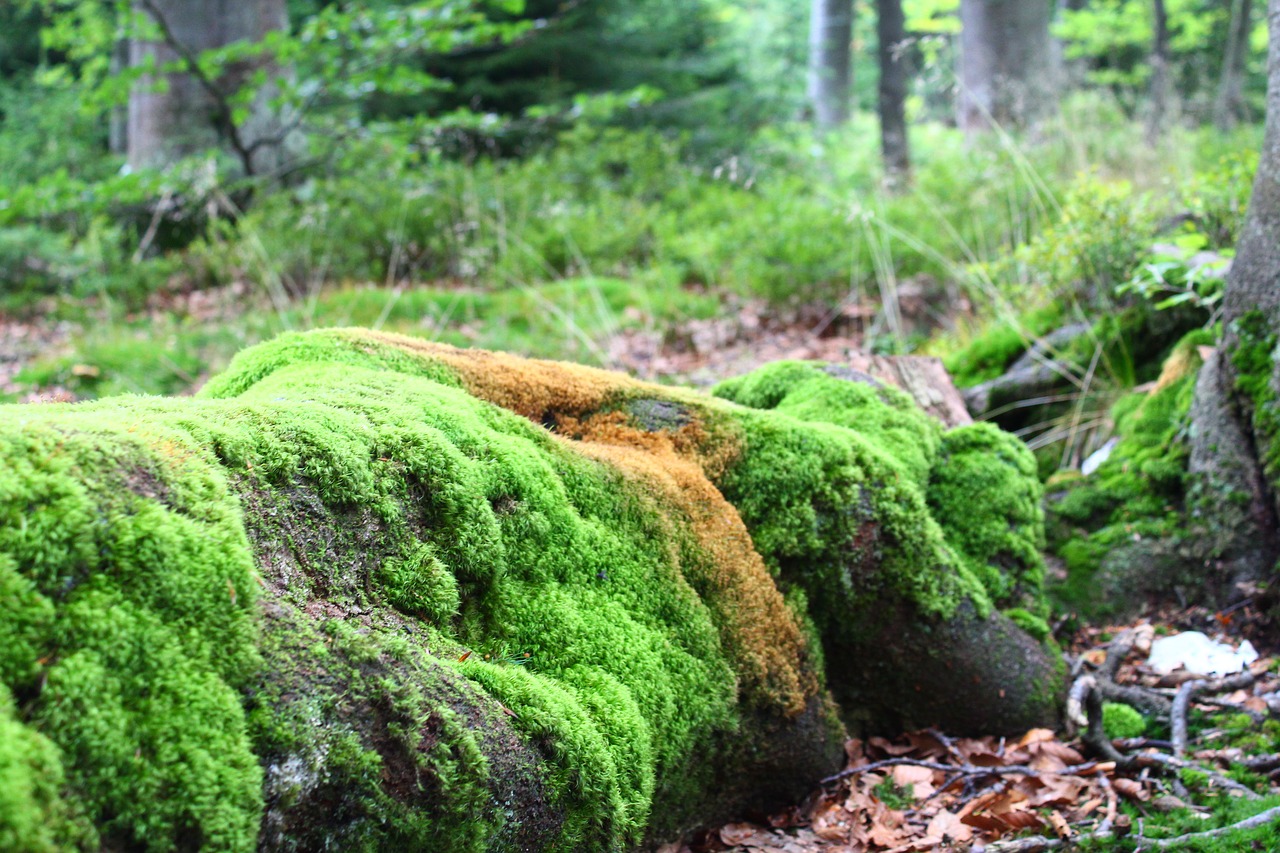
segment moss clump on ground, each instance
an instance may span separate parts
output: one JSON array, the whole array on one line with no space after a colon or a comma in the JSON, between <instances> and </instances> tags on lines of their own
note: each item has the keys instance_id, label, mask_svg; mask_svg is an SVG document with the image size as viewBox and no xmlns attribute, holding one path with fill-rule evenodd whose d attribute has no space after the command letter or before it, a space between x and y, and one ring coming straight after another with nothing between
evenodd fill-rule
<instances>
[{"instance_id":1,"label":"moss clump on ground","mask_svg":"<svg viewBox=\"0 0 1280 853\"><path fill-rule=\"evenodd\" d=\"M1103 726L1108 737L1113 739L1120 738L1138 738L1146 731L1146 721L1142 714L1129 705L1120 703L1103 703Z\"/></svg>"},{"instance_id":2,"label":"moss clump on ground","mask_svg":"<svg viewBox=\"0 0 1280 853\"><path fill-rule=\"evenodd\" d=\"M1157 592L1180 582L1187 558L1181 545L1187 484L1189 413L1201 360L1197 347L1213 343L1213 333L1203 330L1186 335L1166 361L1160 377L1149 391L1127 395L1115 404L1112 415L1119 440L1108 458L1091 476L1062 479L1049 485L1049 547L1064 560L1067 578L1050 592L1065 605L1098 615L1115 611L1116 606L1140 604L1142 591Z\"/></svg>"},{"instance_id":3,"label":"moss clump on ground","mask_svg":"<svg viewBox=\"0 0 1280 853\"><path fill-rule=\"evenodd\" d=\"M888 675L875 667L929 648L929 678L953 679L954 650L1016 648L1023 664L1039 655L1034 639L988 613L992 596L967 565L1001 563L984 542L951 545L925 497L952 440L956 455L990 446L1001 466L999 438L950 439L894 391L849 381L815 366L784 364L740 387L792 389L755 409L574 366L434 346L404 338L351 331L288 336L246 352L197 399L119 398L78 406L10 407L0 426L0 588L0 679L17 701L0 708L0 725L19 733L0 763L18 782L0 795L0 829L31 849L73 837L92 847L247 849L259 844L292 849L623 849L800 789L839 762L842 733L823 683L858 682L838 695L856 702ZM1042 716L1059 675L1028 663L1002 721ZM866 658L889 630L910 637L875 661ZM1003 583L1033 593L1033 576ZM1017 515L1006 496L989 511Z\"/></svg>"},{"instance_id":4,"label":"moss clump on ground","mask_svg":"<svg viewBox=\"0 0 1280 853\"><path fill-rule=\"evenodd\" d=\"M1029 312L1013 321L1000 321L985 330L966 345L944 359L944 365L958 387L967 388L998 377L1037 339L1054 330L1063 320L1063 303L1056 301L1052 304Z\"/></svg>"}]
</instances>

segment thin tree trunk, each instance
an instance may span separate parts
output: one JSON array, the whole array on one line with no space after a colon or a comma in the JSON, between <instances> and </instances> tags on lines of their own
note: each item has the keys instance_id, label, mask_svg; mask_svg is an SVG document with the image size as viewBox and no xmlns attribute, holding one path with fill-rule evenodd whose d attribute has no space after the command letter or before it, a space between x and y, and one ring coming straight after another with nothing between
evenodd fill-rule
<instances>
[{"instance_id":1,"label":"thin tree trunk","mask_svg":"<svg viewBox=\"0 0 1280 853\"><path fill-rule=\"evenodd\" d=\"M879 111L882 153L886 178L891 187L900 187L910 183L910 163L909 142L905 114L905 103L908 92L910 73L905 19L901 0L877 0L877 25L879 64Z\"/></svg>"},{"instance_id":2,"label":"thin tree trunk","mask_svg":"<svg viewBox=\"0 0 1280 853\"><path fill-rule=\"evenodd\" d=\"M1214 123L1220 130L1227 131L1234 127L1236 123L1248 117L1243 93L1245 73L1245 66L1252 15L1252 0L1233 0L1231 16L1220 84L1214 108Z\"/></svg>"},{"instance_id":3,"label":"thin tree trunk","mask_svg":"<svg viewBox=\"0 0 1280 853\"><path fill-rule=\"evenodd\" d=\"M127 153L128 107L122 103L112 107L108 115L108 149L112 154L123 155ZM127 68L130 61L130 43L128 39L120 38L114 44L110 61L110 72L112 76L121 75Z\"/></svg>"},{"instance_id":4,"label":"thin tree trunk","mask_svg":"<svg viewBox=\"0 0 1280 853\"><path fill-rule=\"evenodd\" d=\"M808 91L818 129L827 132L841 126L848 121L852 77L851 68L851 52L853 9L853 0L813 0L811 9L810 46Z\"/></svg>"},{"instance_id":5,"label":"thin tree trunk","mask_svg":"<svg viewBox=\"0 0 1280 853\"><path fill-rule=\"evenodd\" d=\"M1148 141L1154 141L1162 134L1168 108L1169 88L1169 37L1167 15L1164 0L1153 0L1153 42L1151 59L1152 73L1149 96L1150 100L1147 130Z\"/></svg>"}]
</instances>

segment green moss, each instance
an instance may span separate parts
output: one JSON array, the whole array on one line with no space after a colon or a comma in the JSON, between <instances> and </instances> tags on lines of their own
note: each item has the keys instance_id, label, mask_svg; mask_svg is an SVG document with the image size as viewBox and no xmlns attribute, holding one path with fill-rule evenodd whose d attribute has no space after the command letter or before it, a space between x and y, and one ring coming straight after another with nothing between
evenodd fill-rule
<instances>
[{"instance_id":1,"label":"green moss","mask_svg":"<svg viewBox=\"0 0 1280 853\"><path fill-rule=\"evenodd\" d=\"M317 357L316 340L287 341L298 367L241 362L256 383L234 372L210 390L241 388L234 399L190 401L122 399L67 409L25 409L4 421L6 472L0 475L0 546L5 596L24 603L21 620L5 620L5 629L21 641L6 649L3 673L11 684L41 674L45 683L31 717L65 753L70 778L104 837L161 850L193 837L211 849L252 847L263 812L261 754L301 764L300 774L345 780L349 845L370 848L405 839L453 838L450 849L479 849L501 821L476 816L485 762L429 696L414 696L405 667L427 674L433 656L391 641L387 629L354 633L339 621L330 640L304 634L297 649L257 637L252 561L225 472L229 467L263 502L306 486L330 512L365 512L385 561L356 575L330 542L285 598L302 603L314 597L362 609L383 602L496 659L507 649L527 653L536 670L485 661L478 651L461 671L514 712L513 723L555 768L553 799L565 812L559 849L609 849L639 842L655 799L667 810L687 809L686 759L743 724L743 707L770 708L770 700L739 684L714 615L692 590L672 550L653 546L669 533L658 504L606 466L576 454L536 425L420 375L442 370L402 354L388 356L406 372L362 369L368 354L343 342ZM434 727L442 745L417 764L440 796L431 821L413 820L404 791L387 790L388 761L418 748L373 743L374 730L349 720L320 736L289 737L288 729L312 733L316 717L340 721L349 703L381 709L378 730L411 734ZM304 669L300 657L319 642L333 650L325 682L306 703L287 698L288 685L262 682L248 726L236 691L252 679L264 651L274 672ZM57 649L56 661L41 669L34 656Z\"/></svg>"},{"instance_id":2,"label":"green moss","mask_svg":"<svg viewBox=\"0 0 1280 853\"><path fill-rule=\"evenodd\" d=\"M756 417L745 415L738 418L744 452L716 483L740 512L759 551L784 581L804 587L809 596L817 623L825 636L850 641L876 629L872 620L848 618L890 598L909 602L923 613L939 617L951 615L962 600L973 600L986 609L990 604L979 582L962 568L928 510L924 495L906 466L897 464L887 452L850 429L825 423L808 423L788 417Z\"/></svg>"},{"instance_id":3,"label":"green moss","mask_svg":"<svg viewBox=\"0 0 1280 853\"><path fill-rule=\"evenodd\" d=\"M460 602L457 580L437 555L434 547L425 543L403 559L389 559L383 563L383 579L384 589L388 602L403 612L423 618L436 625L445 625L458 613Z\"/></svg>"},{"instance_id":4,"label":"green moss","mask_svg":"<svg viewBox=\"0 0 1280 853\"><path fill-rule=\"evenodd\" d=\"M1038 480L1034 457L1020 440L987 423L978 423L951 430L944 436L939 457L933 468L927 494L930 510L941 526L945 536L969 572L980 579L989 597L998 608L1017 606L1042 612L1044 572L1042 552L1044 545L1043 491Z\"/></svg>"},{"instance_id":5,"label":"green moss","mask_svg":"<svg viewBox=\"0 0 1280 853\"><path fill-rule=\"evenodd\" d=\"M23 724L18 718L13 696L0 684L0 849L17 853L41 853L96 845L95 836L88 827L76 821L70 813L71 806L61 798L65 780L62 756L57 746L39 732Z\"/></svg>"},{"instance_id":6,"label":"green moss","mask_svg":"<svg viewBox=\"0 0 1280 853\"><path fill-rule=\"evenodd\" d=\"M1050 640L1051 631L1047 621L1042 617L1020 608L1014 608L1003 611L1004 615L1020 628L1031 636L1043 642Z\"/></svg>"},{"instance_id":7,"label":"green moss","mask_svg":"<svg viewBox=\"0 0 1280 853\"><path fill-rule=\"evenodd\" d=\"M1113 583L1124 583L1125 555L1144 543L1171 553L1186 526L1183 519L1187 472L1189 415L1200 358L1196 348L1213 342L1212 332L1201 330L1188 335L1172 350L1161 379L1150 392L1129 394L1117 401L1112 410L1118 441L1107 460L1092 475L1059 481L1051 491L1048 522L1049 548L1066 563L1067 579L1051 591L1065 605L1100 615L1128 596L1113 587ZM1114 578L1103 581L1098 574L1109 560Z\"/></svg>"},{"instance_id":8,"label":"green moss","mask_svg":"<svg viewBox=\"0 0 1280 853\"><path fill-rule=\"evenodd\" d=\"M1277 332L1271 326L1266 316L1257 310L1246 314L1235 322L1235 344L1229 355L1235 370L1237 391L1252 404L1250 412L1254 430L1265 458L1261 460L1268 482L1280 481L1280 406L1277 402L1275 371L1276 363Z\"/></svg>"},{"instance_id":9,"label":"green moss","mask_svg":"<svg viewBox=\"0 0 1280 853\"><path fill-rule=\"evenodd\" d=\"M1120 703L1103 703L1103 723L1107 736L1111 738L1134 738L1139 737L1146 731L1146 721L1142 714L1129 705Z\"/></svg>"},{"instance_id":10,"label":"green moss","mask_svg":"<svg viewBox=\"0 0 1280 853\"><path fill-rule=\"evenodd\" d=\"M4 630L20 639L5 655L5 681L25 699L23 722L36 726L62 751L73 807L86 812L108 844L170 850L178 838L195 839L211 849L244 848L256 837L262 775L246 738L238 690L256 669L253 569L236 506L220 473L198 457L187 436L164 425L139 426L130 403L123 403L117 427L91 415L65 417L54 427L30 409L14 409L0 434L0 572L6 595L20 604Z\"/></svg>"},{"instance_id":11,"label":"green moss","mask_svg":"<svg viewBox=\"0 0 1280 853\"><path fill-rule=\"evenodd\" d=\"M958 387L967 388L998 377L1003 374L1010 364L1026 351L1033 341L1055 329L1063 320L1063 303L1056 301L1052 304L1029 312L1020 318L996 322L963 347L944 359L944 365Z\"/></svg>"},{"instance_id":12,"label":"green moss","mask_svg":"<svg viewBox=\"0 0 1280 853\"><path fill-rule=\"evenodd\" d=\"M925 483L938 448L941 426L918 407L907 393L871 378L854 374L841 367L808 362L781 361L767 365L745 376L718 384L713 390L714 395L752 408L775 411L808 423L828 423L855 431L858 439L896 463L901 471L918 484Z\"/></svg>"},{"instance_id":13,"label":"green moss","mask_svg":"<svg viewBox=\"0 0 1280 853\"><path fill-rule=\"evenodd\" d=\"M821 686L819 637L843 656L896 621L986 617L993 597L972 569L1008 566L1009 577L985 580L1038 613L1037 572L1016 544L1035 540L1024 456L1000 434L982 427L946 436L901 393L812 365L784 364L719 390L754 409L675 391L650 430L625 426L629 402L658 392L609 375L541 363L519 370L498 356L445 351L351 331L287 336L244 353L196 399L120 398L72 407L9 408L0 426L0 597L12 611L0 624L0 678L22 700L12 724L45 738L63 768L65 813L85 815L108 847L246 849L258 843L296 849L623 849L691 825L718 786L773 758L765 739L799 725L813 769L825 764L841 742ZM988 453L1003 492L968 511L998 515L1010 532L1005 540L938 523L925 490L950 482L945 465L976 465ZM534 421L477 398L482 393L507 402ZM576 444L546 430L538 418L584 440ZM42 802L30 786L14 795Z\"/></svg>"}]
</instances>

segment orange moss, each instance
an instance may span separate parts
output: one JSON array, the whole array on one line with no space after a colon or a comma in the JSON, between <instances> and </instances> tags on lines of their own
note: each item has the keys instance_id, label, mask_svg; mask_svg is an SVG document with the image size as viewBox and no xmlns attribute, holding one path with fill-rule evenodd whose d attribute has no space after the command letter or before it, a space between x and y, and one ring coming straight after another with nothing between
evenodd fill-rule
<instances>
[{"instance_id":1,"label":"orange moss","mask_svg":"<svg viewBox=\"0 0 1280 853\"><path fill-rule=\"evenodd\" d=\"M805 665L811 658L807 640L777 588L735 508L710 483L699 466L648 440L639 440L636 446L614 442L620 431L611 434L608 441L585 440L575 445L580 452L614 467L669 503L667 509L686 523L696 539L698 555L680 562L686 578L712 612L727 652L741 678L743 694L771 710L778 709L790 717L801 713L820 687L813 669ZM637 437L654 438L637 430Z\"/></svg>"},{"instance_id":2,"label":"orange moss","mask_svg":"<svg viewBox=\"0 0 1280 853\"><path fill-rule=\"evenodd\" d=\"M353 339L394 346L408 353L444 363L456 372L470 394L537 422L556 413L578 414L597 410L608 401L626 392L644 389L645 384L616 373L567 363L528 359L500 352L460 349L447 345L390 333L359 330Z\"/></svg>"}]
</instances>

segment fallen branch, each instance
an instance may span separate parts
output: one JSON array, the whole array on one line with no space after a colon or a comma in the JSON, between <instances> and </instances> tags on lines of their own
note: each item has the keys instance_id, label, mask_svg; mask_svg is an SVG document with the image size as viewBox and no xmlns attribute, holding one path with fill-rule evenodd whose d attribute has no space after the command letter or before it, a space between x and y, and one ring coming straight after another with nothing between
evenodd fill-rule
<instances>
[{"instance_id":1,"label":"fallen branch","mask_svg":"<svg viewBox=\"0 0 1280 853\"><path fill-rule=\"evenodd\" d=\"M1095 761L1091 761L1066 767L1058 771L1040 771L1026 765L1011 765L1000 767L980 767L968 764L955 765L919 759L898 757L878 761L856 767L846 768L838 773L821 780L821 784L827 784L865 773L888 767L900 765L920 767L952 774L971 777L1013 775L1023 775L1038 778L1044 775L1077 775L1096 770L1106 770L1110 768Z\"/></svg>"},{"instance_id":2,"label":"fallen branch","mask_svg":"<svg viewBox=\"0 0 1280 853\"><path fill-rule=\"evenodd\" d=\"M1105 834L1109 836L1112 832L1117 815L1118 807L1118 798L1114 787L1104 772L1099 772L1097 776L1098 782L1105 792L1106 800L1106 810L1104 817L1097 830L1097 835Z\"/></svg>"},{"instance_id":3,"label":"fallen branch","mask_svg":"<svg viewBox=\"0 0 1280 853\"><path fill-rule=\"evenodd\" d=\"M1203 774L1215 785L1226 790L1235 792L1247 799L1260 800L1261 796L1248 787L1214 770L1198 763L1156 752L1143 752L1123 759L1120 768L1126 770L1156 766L1178 770L1186 769Z\"/></svg>"},{"instance_id":4,"label":"fallen branch","mask_svg":"<svg viewBox=\"0 0 1280 853\"><path fill-rule=\"evenodd\" d=\"M1103 726L1102 711L1102 701L1099 690L1089 690L1084 698L1088 719L1088 727L1081 739L1093 755L1105 762L1114 762L1117 770L1126 773L1131 773L1146 767L1177 770L1188 769L1204 774L1214 785L1229 791L1233 791L1249 799L1260 799L1259 795L1246 786L1206 766L1181 758L1151 751L1128 755L1121 754L1107 737Z\"/></svg>"},{"instance_id":5,"label":"fallen branch","mask_svg":"<svg viewBox=\"0 0 1280 853\"><path fill-rule=\"evenodd\" d=\"M1215 838L1241 831L1261 827L1274 822L1280 822L1280 806L1272 808L1234 824L1216 829L1179 836L1167 839L1147 839L1145 843L1157 849L1164 849L1185 844L1190 842Z\"/></svg>"},{"instance_id":6,"label":"fallen branch","mask_svg":"<svg viewBox=\"0 0 1280 853\"><path fill-rule=\"evenodd\" d=\"M1256 680L1257 676L1247 670L1236 675L1218 679L1203 679L1186 682L1179 688L1171 708L1171 719L1173 751L1175 757L1182 758L1186 751L1188 738L1187 725L1188 710L1191 702L1199 693L1225 693L1250 687Z\"/></svg>"}]
</instances>

